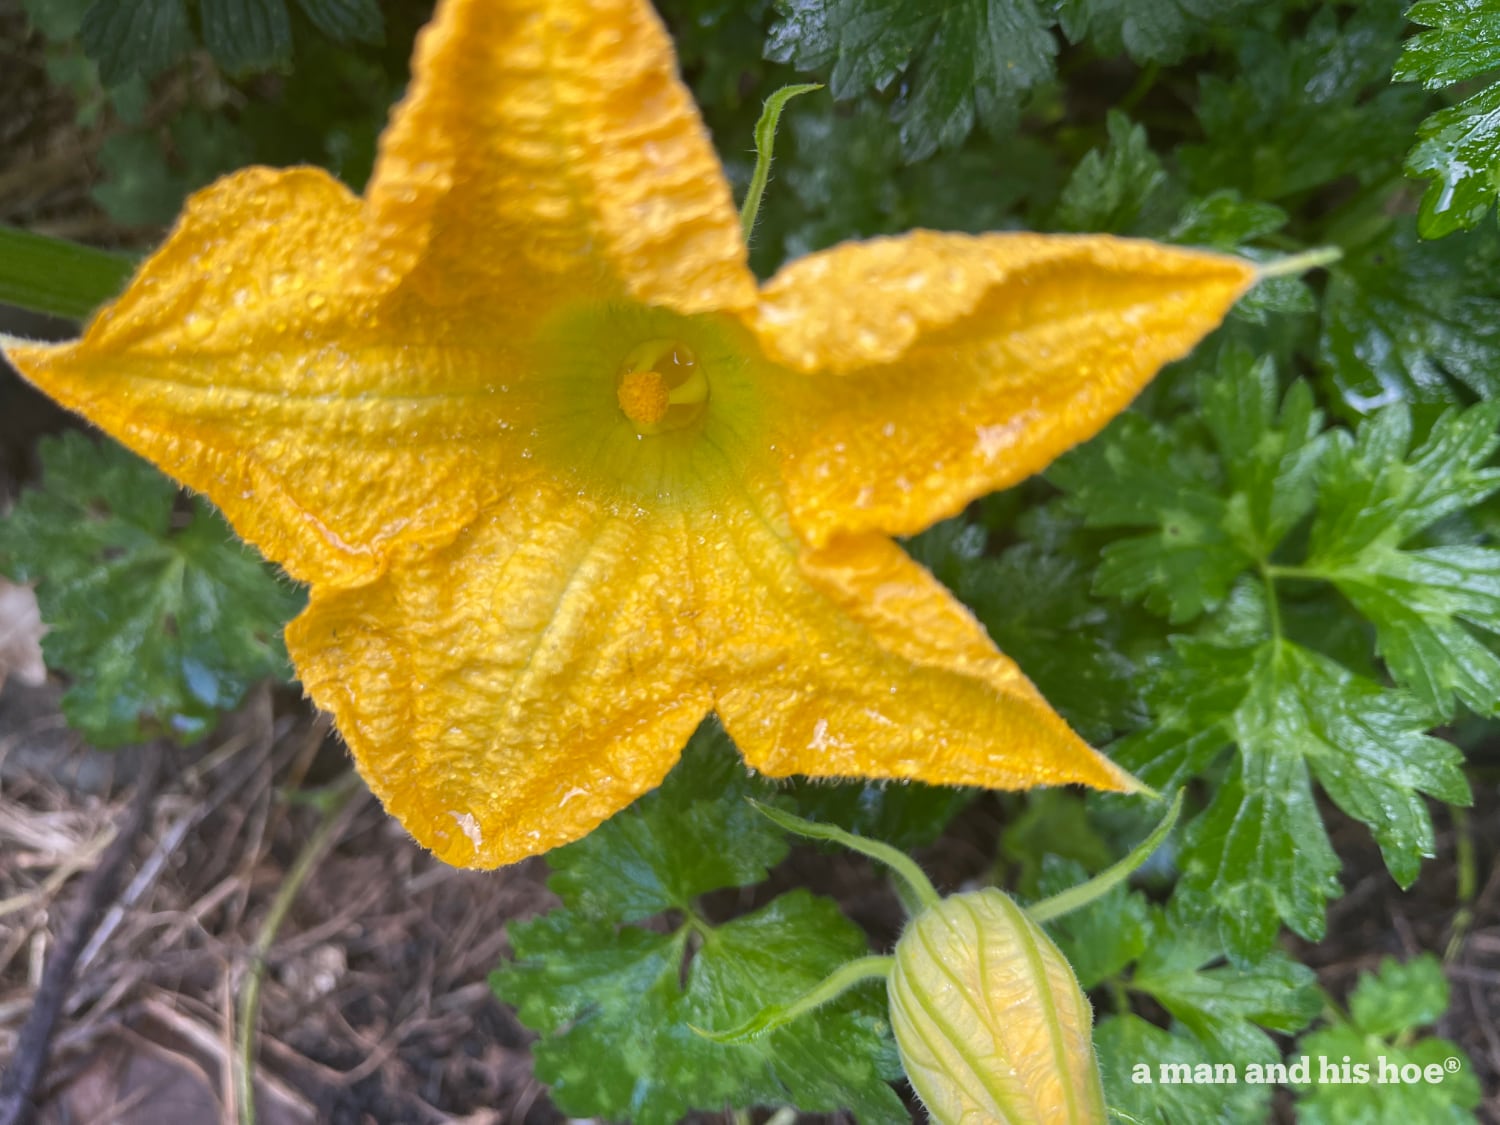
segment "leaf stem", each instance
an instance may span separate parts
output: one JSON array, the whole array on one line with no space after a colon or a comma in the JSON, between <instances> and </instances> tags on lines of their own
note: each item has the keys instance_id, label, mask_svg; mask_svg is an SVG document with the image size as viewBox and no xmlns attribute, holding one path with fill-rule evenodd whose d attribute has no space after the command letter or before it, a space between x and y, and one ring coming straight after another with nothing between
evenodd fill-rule
<instances>
[{"instance_id":1,"label":"leaf stem","mask_svg":"<svg viewBox=\"0 0 1500 1125\"><path fill-rule=\"evenodd\" d=\"M1179 788L1166 814L1154 830L1122 859L1089 880L1026 908L1026 913L1039 925L1078 909L1099 898L1134 873L1162 843L1177 821L1183 802L1183 791Z\"/></svg>"},{"instance_id":2,"label":"leaf stem","mask_svg":"<svg viewBox=\"0 0 1500 1125\"><path fill-rule=\"evenodd\" d=\"M798 84L785 86L772 93L765 101L762 112L754 128L756 162L741 210L741 221L745 239L749 240L753 231L764 191L768 182L776 134L780 118L787 103L794 97L822 89L821 84Z\"/></svg>"},{"instance_id":3,"label":"leaf stem","mask_svg":"<svg viewBox=\"0 0 1500 1125\"><path fill-rule=\"evenodd\" d=\"M1343 250L1337 246L1326 246L1312 249L1267 263L1257 271L1257 280L1261 281L1273 278L1299 275L1313 269L1330 265L1340 260L1343 256Z\"/></svg>"},{"instance_id":4,"label":"leaf stem","mask_svg":"<svg viewBox=\"0 0 1500 1125\"><path fill-rule=\"evenodd\" d=\"M0 302L36 312L74 319L84 319L102 303L117 294L136 267L136 262L127 256L0 225Z\"/></svg>"},{"instance_id":5,"label":"leaf stem","mask_svg":"<svg viewBox=\"0 0 1500 1125\"><path fill-rule=\"evenodd\" d=\"M800 1016L833 1000L855 985L872 978L888 978L895 960L890 955L871 955L845 963L814 987L790 1003L768 1005L742 1024L730 1029L715 1031L693 1027L696 1033L720 1044L737 1044L751 1041L791 1022Z\"/></svg>"},{"instance_id":6,"label":"leaf stem","mask_svg":"<svg viewBox=\"0 0 1500 1125\"><path fill-rule=\"evenodd\" d=\"M258 1012L261 984L266 966L266 958L279 929L302 886L344 827L353 798L366 791L358 774L352 770L321 792L322 818L316 830L303 847L279 888L262 923L250 952L250 966L241 987L237 1031L235 1083L239 1125L255 1125L254 1083L255 1027Z\"/></svg>"},{"instance_id":7,"label":"leaf stem","mask_svg":"<svg viewBox=\"0 0 1500 1125\"><path fill-rule=\"evenodd\" d=\"M938 905L941 900L936 890L915 862L901 851L889 845L854 834L834 826L807 820L775 807L750 800L752 806L783 829L805 837L837 843L885 864L907 883L924 910Z\"/></svg>"}]
</instances>

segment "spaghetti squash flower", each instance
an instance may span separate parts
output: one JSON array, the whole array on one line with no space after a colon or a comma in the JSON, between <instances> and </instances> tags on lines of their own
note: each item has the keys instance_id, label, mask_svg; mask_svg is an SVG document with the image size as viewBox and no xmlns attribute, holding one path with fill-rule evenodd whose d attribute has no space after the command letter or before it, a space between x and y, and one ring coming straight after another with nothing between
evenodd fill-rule
<instances>
[{"instance_id":1,"label":"spaghetti squash flower","mask_svg":"<svg viewBox=\"0 0 1500 1125\"><path fill-rule=\"evenodd\" d=\"M170 238L75 343L7 349L24 376L219 505L238 532L312 590L286 636L305 690L332 714L368 784L420 842L454 865L495 867L576 839L663 779L696 725L715 712L750 765L772 776L895 778L1005 788L1073 782L1120 790L1135 782L1075 736L966 610L893 542L1035 472L1117 414L1162 364L1186 353L1255 278L1250 266L1230 258L1109 238L913 233L809 254L757 288L727 183L676 67L671 43L646 0L446 0L418 43L410 92L395 112L362 200L318 169L246 169L193 196Z\"/></svg>"}]
</instances>

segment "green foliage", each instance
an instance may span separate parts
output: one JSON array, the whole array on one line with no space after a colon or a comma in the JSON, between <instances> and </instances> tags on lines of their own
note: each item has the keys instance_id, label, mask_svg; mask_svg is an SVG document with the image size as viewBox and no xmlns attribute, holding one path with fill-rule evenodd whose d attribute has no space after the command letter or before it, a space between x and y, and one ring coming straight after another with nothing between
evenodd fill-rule
<instances>
[{"instance_id":1,"label":"green foliage","mask_svg":"<svg viewBox=\"0 0 1500 1125\"><path fill-rule=\"evenodd\" d=\"M1480 1106L1481 1089L1470 1062L1456 1045L1444 1039L1418 1037L1418 1030L1435 1022L1448 1006L1448 988L1440 962L1428 954L1403 964L1385 958L1376 974L1364 973L1350 998L1348 1020L1340 1018L1301 1037L1296 1052L1315 1061L1324 1058L1366 1069L1351 1082L1320 1082L1315 1068L1312 1081L1299 1085L1298 1121L1312 1125L1353 1125L1358 1122L1387 1121L1445 1122L1457 1125L1478 1120L1471 1111Z\"/></svg>"},{"instance_id":2,"label":"green foliage","mask_svg":"<svg viewBox=\"0 0 1500 1125\"><path fill-rule=\"evenodd\" d=\"M1404 164L1409 175L1431 180L1419 206L1418 225L1423 237L1436 238L1475 226L1488 212L1500 185L1500 86L1491 83L1454 105L1431 114L1418 126L1416 143ZM1432 28L1408 40L1394 70L1395 80L1420 82L1431 90L1482 77L1500 65L1500 3L1495 0L1421 0L1406 11L1407 20Z\"/></svg>"},{"instance_id":3,"label":"green foliage","mask_svg":"<svg viewBox=\"0 0 1500 1125\"><path fill-rule=\"evenodd\" d=\"M1175 907L1165 911L1121 885L1087 907L1048 926L1087 989L1107 985L1115 1011L1098 1019L1095 1037L1108 1103L1139 1121L1167 1124L1187 1120L1264 1120L1270 1087L1252 1085L1176 1084L1162 1081L1162 1064L1233 1064L1241 1075L1247 1064L1277 1062L1281 1052L1268 1033L1293 1034L1305 1027L1323 1006L1312 971L1275 951L1249 965L1230 964L1210 931L1196 926ZM1049 862L1042 887L1044 893L1078 883L1084 871L1072 862ZM1147 1022L1135 1009L1158 1005L1172 1020L1165 1031ZM1148 1067L1150 1080L1138 1081L1137 1067Z\"/></svg>"},{"instance_id":4,"label":"green foliage","mask_svg":"<svg viewBox=\"0 0 1500 1125\"><path fill-rule=\"evenodd\" d=\"M101 747L162 734L190 741L208 732L221 712L236 706L254 680L289 673L281 640L282 627L301 605L301 591L274 577L209 508L196 501L179 505L177 489L150 466L112 445L97 445L72 432L41 444L45 475L43 486L27 493L0 527L0 570L15 581L36 582L42 616L49 629L42 642L46 662L72 679L62 707L69 722Z\"/></svg>"},{"instance_id":5,"label":"green foliage","mask_svg":"<svg viewBox=\"0 0 1500 1125\"><path fill-rule=\"evenodd\" d=\"M1177 898L1186 913L1212 920L1229 955L1248 964L1269 951L1283 922L1311 940L1322 936L1325 900L1339 893L1339 862L1327 840L1312 788L1314 779L1340 809L1371 827L1393 877L1407 887L1435 846L1423 793L1461 804L1470 799L1457 748L1422 733L1453 712L1454 697L1491 714L1500 695L1500 660L1466 625L1493 632L1500 623L1500 552L1477 546L1402 548L1436 521L1476 505L1500 487L1500 471L1489 467L1500 413L1492 403L1443 416L1422 446L1410 452L1410 416L1397 403L1351 434L1323 431L1307 384L1295 383L1276 410L1277 383L1272 365L1231 347L1222 352L1216 376L1197 384L1198 409L1171 427L1126 416L1098 441L1060 462L1049 475L1069 493L1068 504L1094 526L1152 529L1118 538L1105 547L1093 583L1100 592L1143 603L1179 626L1214 614L1157 660L1148 700L1154 721L1116 746L1116 758L1154 786L1169 790L1216 769L1221 752L1231 744L1238 752L1207 806L1184 833ZM1327 635L1300 641L1282 615L1283 585L1331 584L1370 624L1397 687L1390 688L1317 647ZM1347 611L1318 589L1325 621ZM1302 553L1300 566L1281 561L1290 549Z\"/></svg>"},{"instance_id":6,"label":"green foliage","mask_svg":"<svg viewBox=\"0 0 1500 1125\"><path fill-rule=\"evenodd\" d=\"M897 1073L880 987L867 985L753 1042L724 1046L700 1035L693 1028L720 1030L740 1025L767 1005L795 1000L840 965L867 953L865 938L832 902L795 889L748 915L710 925L693 899L709 890L758 882L787 849L782 832L743 800L754 789L724 737L711 732L697 736L664 786L586 838L552 854L553 886L565 908L509 928L515 957L491 977L498 995L517 1007L523 1023L544 1035L534 1048L537 1072L566 1113L669 1125L694 1108L789 1104L814 1112L848 1108L869 1125L905 1123L906 1111L885 1081ZM669 909L665 926L620 925Z\"/></svg>"},{"instance_id":7,"label":"green foliage","mask_svg":"<svg viewBox=\"0 0 1500 1125\"><path fill-rule=\"evenodd\" d=\"M1417 402L1461 402L1465 393L1490 399L1500 393L1500 233L1492 229L1451 237L1437 244L1419 242L1410 220L1401 220L1333 269L1323 308L1319 358L1345 401L1361 412L1401 399Z\"/></svg>"}]
</instances>

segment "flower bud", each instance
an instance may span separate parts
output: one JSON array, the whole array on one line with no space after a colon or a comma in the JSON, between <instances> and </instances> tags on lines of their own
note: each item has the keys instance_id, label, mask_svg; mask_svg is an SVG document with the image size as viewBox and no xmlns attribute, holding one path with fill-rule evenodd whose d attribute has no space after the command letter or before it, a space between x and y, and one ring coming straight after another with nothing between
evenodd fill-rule
<instances>
[{"instance_id":1,"label":"flower bud","mask_svg":"<svg viewBox=\"0 0 1500 1125\"><path fill-rule=\"evenodd\" d=\"M944 898L914 918L899 939L888 984L891 1023L906 1074L936 1125L979 1125L983 1123L1088 1125L1105 1122L1103 1094L1091 1037L1092 1011L1067 960L1038 924L1003 893L993 888Z\"/></svg>"}]
</instances>

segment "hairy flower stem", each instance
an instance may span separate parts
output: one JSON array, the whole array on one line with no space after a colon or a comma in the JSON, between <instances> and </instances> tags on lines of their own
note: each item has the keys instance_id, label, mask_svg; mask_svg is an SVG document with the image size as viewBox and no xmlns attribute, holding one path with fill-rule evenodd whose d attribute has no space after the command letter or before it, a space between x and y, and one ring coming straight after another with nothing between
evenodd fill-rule
<instances>
[{"instance_id":1,"label":"hairy flower stem","mask_svg":"<svg viewBox=\"0 0 1500 1125\"><path fill-rule=\"evenodd\" d=\"M1287 276L1296 276L1313 269L1327 266L1337 262L1343 257L1343 250L1337 246L1327 246L1315 248L1270 262L1258 269L1257 280L1264 280Z\"/></svg>"},{"instance_id":2,"label":"hairy flower stem","mask_svg":"<svg viewBox=\"0 0 1500 1125\"><path fill-rule=\"evenodd\" d=\"M752 175L741 210L741 223L747 242L753 231L764 191L768 181L776 133L781 115L787 103L794 97L822 89L821 84L799 84L785 86L772 93L765 102L762 113L754 129L756 160Z\"/></svg>"}]
</instances>

